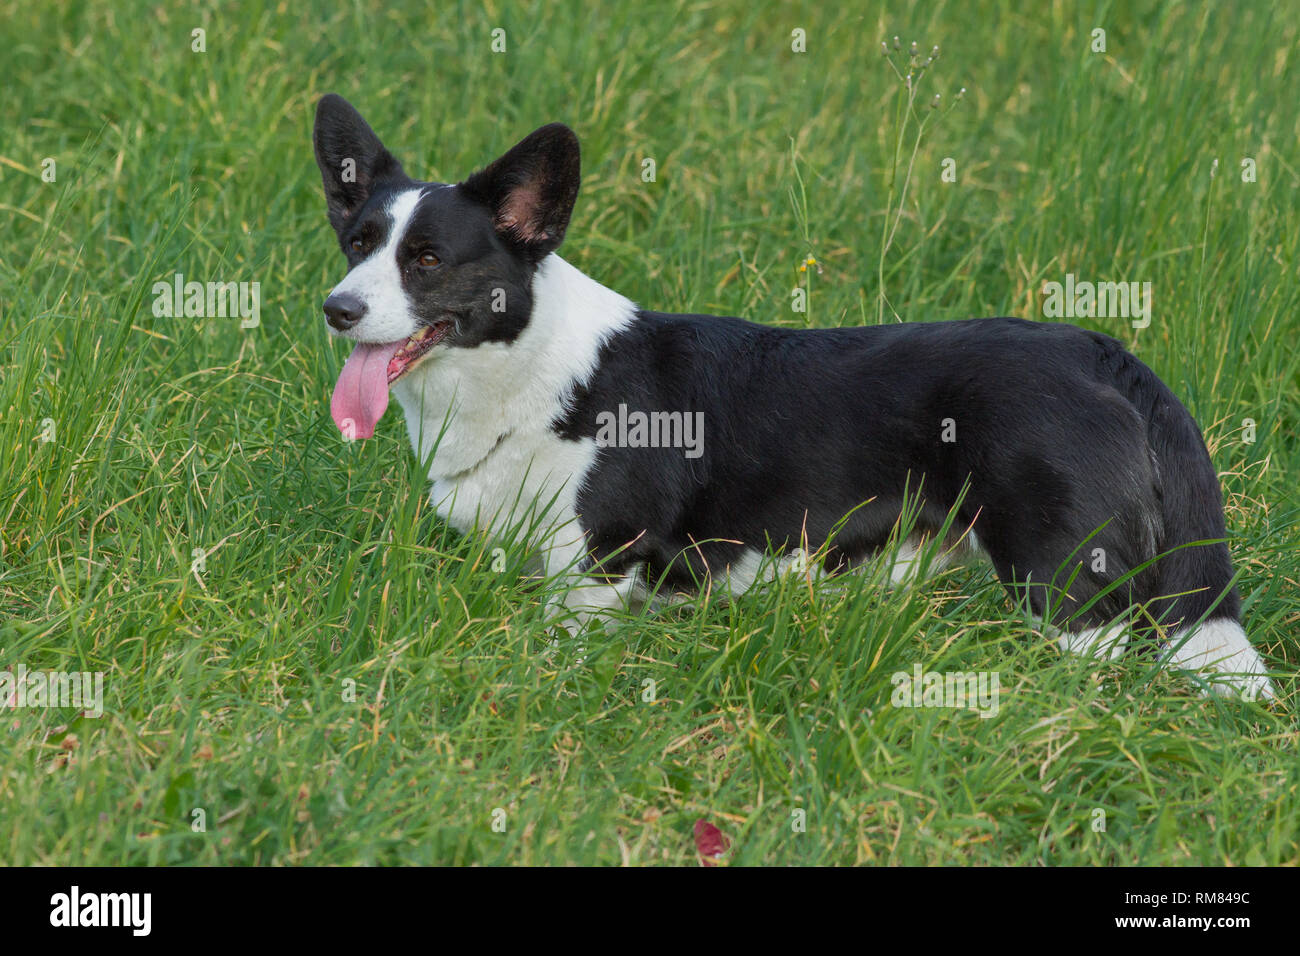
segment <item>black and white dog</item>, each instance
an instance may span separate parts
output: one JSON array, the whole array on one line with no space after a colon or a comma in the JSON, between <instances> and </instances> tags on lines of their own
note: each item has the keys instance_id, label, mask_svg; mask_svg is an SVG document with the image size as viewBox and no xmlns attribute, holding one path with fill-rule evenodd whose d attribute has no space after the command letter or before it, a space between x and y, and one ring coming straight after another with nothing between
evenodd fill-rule
<instances>
[{"instance_id":1,"label":"black and white dog","mask_svg":"<svg viewBox=\"0 0 1300 956\"><path fill-rule=\"evenodd\" d=\"M1212 687L1252 698L1275 693L1240 624L1217 476L1195 421L1157 376L1110 337L1071 326L998 318L858 328L788 330L727 317L645 311L557 257L580 185L579 145L573 131L557 123L540 128L482 170L456 185L412 181L351 104L330 94L319 102L313 138L331 220L350 270L323 303L330 330L356 343L332 394L332 416L348 437L368 438L395 394L418 456L430 462L433 504L456 528L501 531L532 507L546 511L532 541L549 572L570 579L556 603L580 616L709 583L735 595L780 564L763 556L807 548L828 574L872 558L888 540L907 498L920 510L896 568L903 580L928 538L955 527L942 558L977 542L1014 598L1028 603L1070 651L1115 656L1135 631L1167 641L1175 665L1204 672ZM704 426L690 447L611 432L618 425Z\"/></svg>"}]
</instances>

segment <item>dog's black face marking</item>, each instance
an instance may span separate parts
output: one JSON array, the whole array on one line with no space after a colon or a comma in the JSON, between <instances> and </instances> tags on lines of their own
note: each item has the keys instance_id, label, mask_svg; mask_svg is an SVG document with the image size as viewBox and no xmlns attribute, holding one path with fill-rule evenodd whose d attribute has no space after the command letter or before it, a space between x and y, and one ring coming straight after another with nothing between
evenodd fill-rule
<instances>
[{"instance_id":1,"label":"dog's black face marking","mask_svg":"<svg viewBox=\"0 0 1300 956\"><path fill-rule=\"evenodd\" d=\"M318 104L314 141L330 217L351 272L381 255L388 285L401 285L402 303L382 292L389 314L377 316L374 327L380 338L392 338L405 322L411 330L451 323L442 345L469 349L486 342L513 342L526 326L533 307L531 287L537 264L562 243L580 181L579 148L573 132L559 123L540 128L487 167L456 186L412 180L355 109L333 93ZM418 190L418 201L399 222L392 212L403 198ZM364 282L354 291L372 312L385 304L371 302ZM364 322L356 326L356 338L370 342Z\"/></svg>"},{"instance_id":2,"label":"dog's black face marking","mask_svg":"<svg viewBox=\"0 0 1300 956\"><path fill-rule=\"evenodd\" d=\"M473 347L489 341L513 341L523 329L532 310L531 279L535 266L517 253L497 234L489 208L466 197L460 188L446 184L417 182L408 178L374 193L337 236L351 271L380 250L392 256L412 318L424 327L450 320L452 328L443 341L448 347ZM397 224L388 210L398 196L415 189L422 191L412 216ZM393 245L393 229L403 229Z\"/></svg>"},{"instance_id":3,"label":"dog's black face marking","mask_svg":"<svg viewBox=\"0 0 1300 956\"><path fill-rule=\"evenodd\" d=\"M484 342L512 342L524 328L532 311L531 281L535 267L496 232L491 211L483 204L468 198L460 187L434 186L427 188L399 248L399 261L416 263L403 271L402 281L418 320L428 324L450 317L455 325L445 342L453 347L474 347ZM439 262L431 267L419 267L419 256L429 250Z\"/></svg>"}]
</instances>

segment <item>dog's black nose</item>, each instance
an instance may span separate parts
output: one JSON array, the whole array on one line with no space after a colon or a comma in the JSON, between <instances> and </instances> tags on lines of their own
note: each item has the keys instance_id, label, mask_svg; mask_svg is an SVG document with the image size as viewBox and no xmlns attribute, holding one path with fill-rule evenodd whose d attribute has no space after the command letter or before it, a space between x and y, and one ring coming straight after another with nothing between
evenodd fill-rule
<instances>
[{"instance_id":1,"label":"dog's black nose","mask_svg":"<svg viewBox=\"0 0 1300 956\"><path fill-rule=\"evenodd\" d=\"M328 324L338 331L347 331L357 324L363 317L366 311L366 304L355 296L347 293L340 293L336 292L327 297L323 305Z\"/></svg>"}]
</instances>

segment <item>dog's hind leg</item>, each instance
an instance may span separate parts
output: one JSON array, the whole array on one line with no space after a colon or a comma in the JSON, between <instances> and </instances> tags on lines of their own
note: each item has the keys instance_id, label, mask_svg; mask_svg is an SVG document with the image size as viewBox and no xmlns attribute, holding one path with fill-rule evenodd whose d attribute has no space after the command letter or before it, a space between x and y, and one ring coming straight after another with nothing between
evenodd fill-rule
<instances>
[{"instance_id":1,"label":"dog's hind leg","mask_svg":"<svg viewBox=\"0 0 1300 956\"><path fill-rule=\"evenodd\" d=\"M1254 700L1258 698L1273 699L1277 695L1266 673L1264 662L1249 640L1240 624L1235 620L1219 618L1204 622L1200 626L1180 631L1171 638L1167 659L1176 666L1186 670L1200 672L1207 680L1212 691L1220 695L1239 694L1243 699Z\"/></svg>"}]
</instances>

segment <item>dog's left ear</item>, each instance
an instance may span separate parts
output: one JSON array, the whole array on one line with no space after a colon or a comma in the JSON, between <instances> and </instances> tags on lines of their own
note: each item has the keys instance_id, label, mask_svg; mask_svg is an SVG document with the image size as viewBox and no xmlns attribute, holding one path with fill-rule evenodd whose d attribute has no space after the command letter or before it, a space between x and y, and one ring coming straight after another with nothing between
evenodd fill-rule
<instances>
[{"instance_id":1,"label":"dog's left ear","mask_svg":"<svg viewBox=\"0 0 1300 956\"><path fill-rule=\"evenodd\" d=\"M501 157L459 185L466 194L487 205L493 212L498 233L524 250L536 261L558 248L564 237L580 185L580 149L576 134L564 124L555 123L541 127L526 137Z\"/></svg>"}]
</instances>

